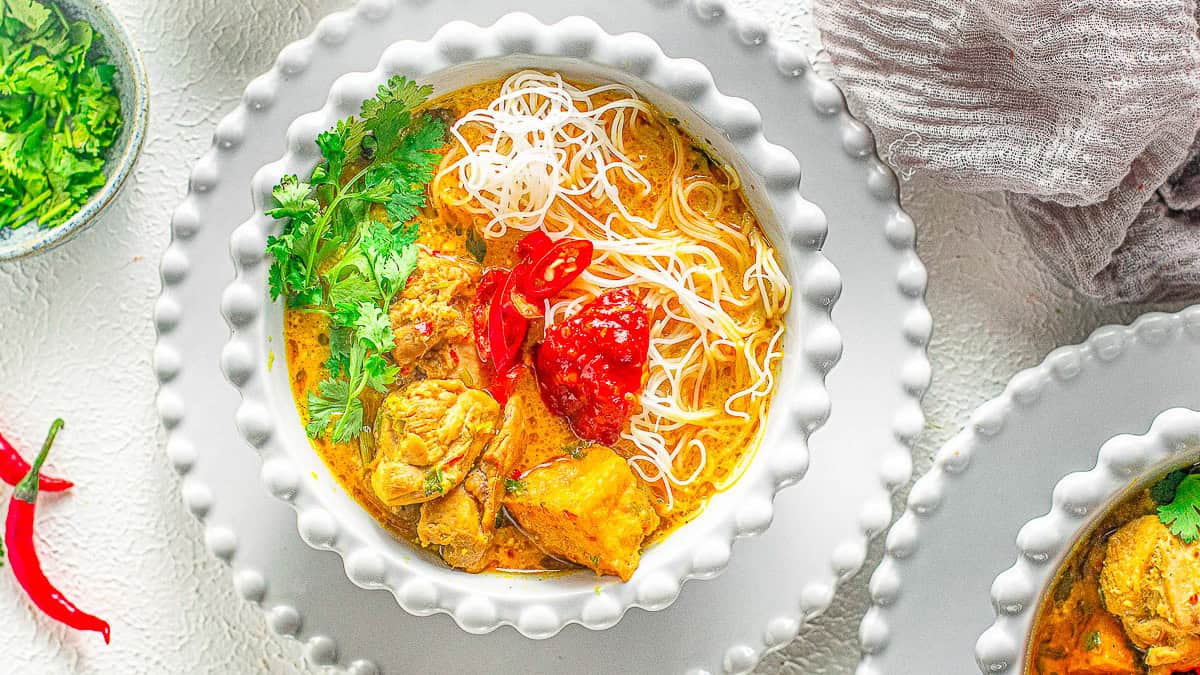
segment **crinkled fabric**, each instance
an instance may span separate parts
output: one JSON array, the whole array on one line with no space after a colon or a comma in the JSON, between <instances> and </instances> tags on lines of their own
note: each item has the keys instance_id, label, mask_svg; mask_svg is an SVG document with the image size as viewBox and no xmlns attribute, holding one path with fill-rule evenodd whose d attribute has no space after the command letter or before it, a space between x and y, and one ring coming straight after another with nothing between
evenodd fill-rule
<instances>
[{"instance_id":1,"label":"crinkled fabric","mask_svg":"<svg viewBox=\"0 0 1200 675\"><path fill-rule=\"evenodd\" d=\"M951 188L968 192L1004 191L1015 221L1022 227L1034 249L1063 280L1087 295L1110 302L1200 298L1200 45L1196 0L815 0L814 16L839 81L851 102L876 135L880 153L904 179L920 172Z\"/></svg>"}]
</instances>

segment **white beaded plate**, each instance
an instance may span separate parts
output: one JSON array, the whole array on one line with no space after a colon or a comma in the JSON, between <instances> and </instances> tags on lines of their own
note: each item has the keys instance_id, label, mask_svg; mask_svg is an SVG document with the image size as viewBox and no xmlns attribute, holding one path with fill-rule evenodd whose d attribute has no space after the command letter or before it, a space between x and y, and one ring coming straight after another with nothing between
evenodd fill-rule
<instances>
[{"instance_id":1,"label":"white beaded plate","mask_svg":"<svg viewBox=\"0 0 1200 675\"><path fill-rule=\"evenodd\" d=\"M1175 410L1163 414L1151 429L1151 423L1162 411L1179 407L1200 409L1200 309L1200 304L1174 314L1148 313L1127 327L1110 326L1097 329L1084 344L1053 350L1040 366L1016 374L1000 397L982 405L971 417L970 424L938 451L933 468L913 485L906 512L887 533L885 558L870 579L873 604L861 623L860 638L864 653L857 674L1002 672L1017 662L1025 637L1022 629L1035 609L1041 584L1068 547L1073 535L1112 493L1162 467L1160 460L1197 431L1197 414ZM1000 612L1005 630L980 641ZM1012 572L1014 547L1024 551L1022 560ZM1045 514L1046 504L1054 504L1051 516L1032 520Z\"/></svg>"},{"instance_id":2,"label":"white beaded plate","mask_svg":"<svg viewBox=\"0 0 1200 675\"><path fill-rule=\"evenodd\" d=\"M356 671L375 672L377 663L395 670L469 671L498 658L525 672L561 672L565 662L573 672L741 672L751 669L765 653L791 641L807 621L827 608L840 581L860 570L869 538L890 521L890 491L909 480L910 446L924 425L918 400L930 381L924 350L932 323L923 302L926 274L913 249L916 228L896 203L894 178L873 155L873 138L846 110L836 87L811 72L799 50L776 43L762 23L729 19L723 2L663 0L598 4L581 0L525 0L500 7L486 0L363 1L355 9L326 17L312 36L284 49L271 72L250 83L240 106L218 125L213 148L193 170L190 194L172 218L173 240L162 261L164 290L155 314L160 337L154 360L161 384L159 411L168 433L167 453L182 475L183 502L204 521L209 549L232 564L234 584L243 596L263 607L272 630L306 641L309 657L316 664L353 664ZM263 466L233 424L240 402L218 367L228 332L222 316L221 290L235 277L228 244L231 231L256 213L250 189L254 170L287 150L285 131L296 117L324 106L333 81L347 72L370 70L389 45L403 38L426 39L454 18L486 26L511 9L522 9L546 24L584 13L609 33L646 32L671 58L692 57L704 62L721 92L751 100L761 114L764 136L792 151L801 164L801 193L827 214L830 229L823 251L844 274L845 282L834 316L842 330L842 359L826 379L833 409L810 441L810 463L801 486L778 493L770 531L739 543L726 571L718 580L689 585L672 606L659 612L631 611L614 627L600 633L569 624L556 638L535 645L507 629L480 636L464 636L445 615L412 618L386 593L359 590L346 577L360 564L373 575L379 568L311 549L296 536L296 514L261 485L260 476L287 473ZM241 429L256 439L263 430L243 411ZM287 493L287 480L268 483L278 493ZM329 531L316 521L310 535ZM429 649L452 640L454 649Z\"/></svg>"},{"instance_id":3,"label":"white beaded plate","mask_svg":"<svg viewBox=\"0 0 1200 675\"><path fill-rule=\"evenodd\" d=\"M1018 551L1015 564L997 576L990 587L996 620L976 641L975 652L981 673L1025 672L1028 636L1036 613L1049 584L1057 577L1057 570L1080 537L1088 534L1111 506L1137 490L1143 490L1171 470L1192 465L1200 458L1200 412L1183 408L1174 408L1159 415L1145 435L1120 434L1101 445L1094 469L1068 474L1059 481L1053 490L1053 503L1047 514L1030 521L1019 530L1016 543Z\"/></svg>"},{"instance_id":4,"label":"white beaded plate","mask_svg":"<svg viewBox=\"0 0 1200 675\"><path fill-rule=\"evenodd\" d=\"M549 26L526 14L508 14L486 28L461 21L446 24L427 41L400 41L387 48L378 66L369 73L350 73L334 81L326 107L298 118L289 126L287 155L257 171L252 183L255 215L233 231L230 241L237 277L222 293L222 310L233 331L222 353L222 370L243 396L236 419L243 436L264 458L262 477L271 493L296 508L300 537L314 548L332 550L343 556L350 580L364 588L387 588L412 615L447 613L468 633L486 633L508 624L529 638L549 638L570 622L601 630L616 624L631 606L657 611L673 603L686 580L715 578L727 566L735 539L761 533L771 524L775 492L802 477L809 464L807 437L827 417L830 405L823 378L841 355L841 339L829 316L842 285L837 271L818 251L826 234L825 215L799 195L800 165L793 153L763 138L759 113L748 101L721 95L706 67L692 59L670 59L644 33L608 34L591 20L575 16ZM454 569L387 533L347 493L321 489L335 479L311 449L292 398L286 354L267 355L284 344L282 302L271 302L267 292L266 236L278 233L278 223L262 213L273 205L272 188L286 175L308 176L318 158L316 136L357 112L385 81L398 74L414 78L442 93L500 78L524 67L551 70L582 82L616 81L628 85L698 137L708 139L737 168L767 234L778 243L779 259L795 291L787 322L783 362L775 385L782 394L773 399L761 446L735 485L712 498L699 516L645 551L630 581L584 573L551 576L470 574ZM305 51L288 48L288 63L308 60Z\"/></svg>"}]
</instances>

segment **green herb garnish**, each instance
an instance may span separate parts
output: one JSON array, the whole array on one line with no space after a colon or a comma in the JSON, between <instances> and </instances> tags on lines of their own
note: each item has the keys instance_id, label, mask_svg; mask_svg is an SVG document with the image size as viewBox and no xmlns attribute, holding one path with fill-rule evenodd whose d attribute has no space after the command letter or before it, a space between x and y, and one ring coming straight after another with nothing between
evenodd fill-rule
<instances>
[{"instance_id":1,"label":"green herb garnish","mask_svg":"<svg viewBox=\"0 0 1200 675\"><path fill-rule=\"evenodd\" d=\"M114 144L123 125L120 103L113 85L116 68L92 53L100 38L87 22L68 20L55 5L47 6L34 0L0 0L0 228L16 229L36 220L41 229L59 226L84 205L107 180L103 170L105 152Z\"/></svg>"},{"instance_id":2,"label":"green herb garnish","mask_svg":"<svg viewBox=\"0 0 1200 675\"><path fill-rule=\"evenodd\" d=\"M512 478L505 478L505 489L506 493L515 493L522 492L527 488L525 481Z\"/></svg>"},{"instance_id":3,"label":"green herb garnish","mask_svg":"<svg viewBox=\"0 0 1200 675\"><path fill-rule=\"evenodd\" d=\"M1086 635L1083 644L1084 651L1093 651L1101 646L1101 639L1099 631L1093 631Z\"/></svg>"},{"instance_id":4,"label":"green herb garnish","mask_svg":"<svg viewBox=\"0 0 1200 675\"><path fill-rule=\"evenodd\" d=\"M479 264L483 264L487 251L487 244L485 239L472 227L467 230L465 245L468 252Z\"/></svg>"},{"instance_id":5,"label":"green herb garnish","mask_svg":"<svg viewBox=\"0 0 1200 675\"><path fill-rule=\"evenodd\" d=\"M426 205L425 190L441 157L434 151L444 143L445 125L433 115L415 115L413 109L427 99L432 90L397 75L380 88L376 97L363 102L360 118L347 118L315 139L323 158L306 181L286 175L273 190L274 207L265 213L284 222L280 235L268 237L267 250L274 258L268 278L272 298L285 297L289 308L322 313L330 316L330 356L325 364L329 375L308 398L309 422L305 429L310 437L319 438L332 426L332 441L346 443L363 432L363 405L360 395L369 387L384 394L400 372L387 356L395 345L387 310L418 264L418 225L410 223ZM374 216L379 208L386 214L386 224Z\"/></svg>"},{"instance_id":6,"label":"green herb garnish","mask_svg":"<svg viewBox=\"0 0 1200 675\"><path fill-rule=\"evenodd\" d=\"M1182 470L1175 470L1168 474L1150 489L1149 494L1156 505L1161 506L1168 504L1174 500L1178 487L1187 476L1187 472Z\"/></svg>"},{"instance_id":7,"label":"green herb garnish","mask_svg":"<svg viewBox=\"0 0 1200 675\"><path fill-rule=\"evenodd\" d=\"M436 494L444 494L443 482L444 476L441 466L427 471L425 479L424 492L425 496L430 496Z\"/></svg>"},{"instance_id":8,"label":"green herb garnish","mask_svg":"<svg viewBox=\"0 0 1200 675\"><path fill-rule=\"evenodd\" d=\"M1168 529L1185 543L1190 544L1200 540L1200 475L1186 475L1177 483L1172 500L1158 507L1158 518Z\"/></svg>"}]
</instances>

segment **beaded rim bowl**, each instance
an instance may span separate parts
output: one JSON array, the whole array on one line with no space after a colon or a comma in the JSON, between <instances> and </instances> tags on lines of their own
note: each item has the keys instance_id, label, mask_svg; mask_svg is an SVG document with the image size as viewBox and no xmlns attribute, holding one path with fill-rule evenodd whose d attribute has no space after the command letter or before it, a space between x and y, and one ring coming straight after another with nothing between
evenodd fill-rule
<instances>
[{"instance_id":1,"label":"beaded rim bowl","mask_svg":"<svg viewBox=\"0 0 1200 675\"><path fill-rule=\"evenodd\" d=\"M532 638L550 638L570 622L599 630L615 625L631 606L656 611L672 604L686 579L716 577L728 564L734 539L764 532L772 521L774 493L803 476L808 466L807 436L827 418L830 403L823 379L841 355L841 338L829 315L842 287L837 269L819 252L827 230L823 212L799 194L800 164L791 152L764 139L760 114L750 102L720 94L709 71L696 60L668 58L651 38L640 33L608 34L591 20L575 16L548 26L525 14L509 14L487 28L459 21L447 24L428 41L401 41L387 49L375 71L347 74L335 82L324 109L297 118L288 129L288 154L256 172L252 189L257 215L233 230L230 245L238 275L222 295L222 312L233 331L222 353L222 370L243 396L235 417L238 429L264 460L261 476L271 493L295 507L301 538L315 548L335 551L343 558L348 578L359 587L389 589L405 610L415 615L448 613L465 632L485 633L505 624ZM356 110L390 75L405 74L444 92L526 67L556 70L569 76L626 83L666 114L678 117L692 134L705 139L738 170L747 187L746 194L782 258L782 265L796 292L786 320L788 329L777 391L788 393L774 398L761 446L738 482L712 499L702 515L646 550L639 568L629 583L579 574L553 576L473 575L450 569L420 550L389 535L338 486L306 439L288 387L286 367L272 368L271 348L282 344L282 307L267 296L264 243L276 224L260 213L270 202L271 187L286 173L306 174L317 161L316 135ZM298 42L280 54L281 72L303 68L311 54ZM252 86L268 90L281 85L278 76L258 79Z\"/></svg>"},{"instance_id":2,"label":"beaded rim bowl","mask_svg":"<svg viewBox=\"0 0 1200 675\"><path fill-rule=\"evenodd\" d=\"M1193 464L1200 458L1200 412L1184 408L1172 408L1157 416L1148 432L1142 435L1120 434L1101 445L1095 467L1088 471L1068 474L1055 485L1050 512L1030 521L1019 530L1016 541L1018 555L1014 565L997 576L990 591L995 620L976 642L975 653L981 673L1024 672L1033 626L1044 597L1053 584L1063 562L1081 539L1091 534L1098 521L1116 504L1135 491L1143 489L1172 469Z\"/></svg>"}]
</instances>

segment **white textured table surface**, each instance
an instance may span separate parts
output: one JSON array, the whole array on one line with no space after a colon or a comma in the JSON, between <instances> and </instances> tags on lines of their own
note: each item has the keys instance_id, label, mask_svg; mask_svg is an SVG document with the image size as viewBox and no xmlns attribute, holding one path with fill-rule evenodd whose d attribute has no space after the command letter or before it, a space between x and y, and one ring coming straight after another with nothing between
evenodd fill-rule
<instances>
[{"instance_id":1,"label":"white textured table surface","mask_svg":"<svg viewBox=\"0 0 1200 675\"><path fill-rule=\"evenodd\" d=\"M189 165L207 148L216 121L234 106L246 82L269 67L280 47L308 33L321 16L348 4L348 0L184 0L110 0L143 50L153 89L150 134L132 182L101 221L68 246L31 260L0 266L0 428L20 448L35 447L53 416L68 420L50 465L78 482L70 497L45 499L39 519L39 544L48 574L85 609L97 611L114 624L114 644L106 648L96 636L71 633L34 614L10 574L0 572L0 673L199 673L307 672L297 645L269 632L260 611L234 594L227 569L203 550L201 528L178 500L177 479L160 450L154 399L152 308L160 287L156 263L167 243L169 215L185 192ZM903 185L903 200L920 229L920 251L930 274L928 300L935 320L933 385L925 401L931 427L918 447L917 472L923 471L934 449L960 426L974 407L998 393L1012 374L1037 362L1055 346L1079 341L1100 324L1127 321L1151 307L1100 308L1071 294L1036 264L995 197L956 195L916 181ZM857 661L856 628L866 605L866 571L846 586L832 609L787 650L766 659L763 673L851 673ZM805 46L824 71L806 0L737 0L743 10L768 18L781 37ZM877 544L866 570L879 558Z\"/></svg>"}]
</instances>

